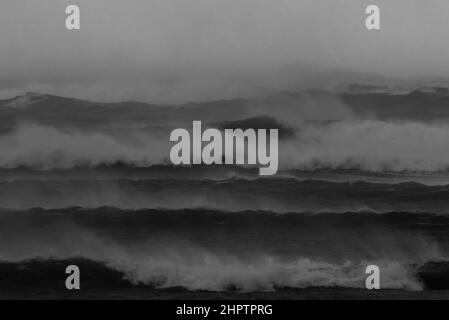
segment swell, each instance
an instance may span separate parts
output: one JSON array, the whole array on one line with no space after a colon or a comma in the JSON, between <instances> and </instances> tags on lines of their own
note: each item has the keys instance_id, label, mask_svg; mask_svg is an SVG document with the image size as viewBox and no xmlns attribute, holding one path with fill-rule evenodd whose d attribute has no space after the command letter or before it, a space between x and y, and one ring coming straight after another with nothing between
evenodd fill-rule
<instances>
[{"instance_id":1,"label":"swell","mask_svg":"<svg viewBox=\"0 0 449 320\"><path fill-rule=\"evenodd\" d=\"M93 167L79 166L68 169L60 169L38 170L24 166L13 168L0 168L0 181L29 180L45 181L50 180L152 180L157 179L180 180L212 180L245 179L253 180L260 178L258 168L254 168L238 166L206 165L177 166L165 164L142 167L130 165L123 162L118 162L107 164L101 164ZM277 172L276 178L292 178L300 181L309 180L318 180L332 182L346 182L363 181L373 183L385 183L394 184L408 182L415 182L426 185L440 186L449 184L449 172L392 172L388 171L380 172L374 172L355 169L339 169L321 168L314 170L282 170Z\"/></svg>"},{"instance_id":2,"label":"swell","mask_svg":"<svg viewBox=\"0 0 449 320\"><path fill-rule=\"evenodd\" d=\"M106 180L17 180L0 182L0 206L4 208L25 209L34 207L53 208L62 208L71 206L92 207L110 206L125 209L158 208L176 209L189 208L207 208L230 211L255 210L265 210L279 213L290 212L333 212L362 211L385 212L392 211L415 212L431 212L441 214L449 213L449 205L447 201L449 194L449 185L427 185L416 183L373 183L361 181L349 182L338 182L315 180L301 180L290 178L248 179L235 179L224 180L197 179L193 180L168 179Z\"/></svg>"}]
</instances>

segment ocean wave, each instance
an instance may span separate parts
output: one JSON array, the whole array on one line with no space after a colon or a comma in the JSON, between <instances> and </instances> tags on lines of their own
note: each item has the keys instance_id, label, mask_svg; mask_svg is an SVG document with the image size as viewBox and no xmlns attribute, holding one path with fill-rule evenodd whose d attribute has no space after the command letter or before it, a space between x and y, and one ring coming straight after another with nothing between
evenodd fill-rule
<instances>
[{"instance_id":1,"label":"ocean wave","mask_svg":"<svg viewBox=\"0 0 449 320\"><path fill-rule=\"evenodd\" d=\"M204 255L185 261L180 258L161 259L150 258L135 260L126 260L130 257L109 261L100 261L77 257L62 259L53 257L28 259L16 262L0 261L0 278L2 282L2 292L22 287L31 288L35 286L41 288L60 287L61 277L67 265L76 265L80 268L82 276L82 285L84 290L113 289L132 287L145 287L156 289L182 288L193 291L240 292L270 292L284 289L324 288L365 288L366 270L368 262L346 262L342 264L334 264L311 260L307 258L300 258L295 261L283 262L271 257L263 257L256 261L244 262L221 258L210 254ZM381 289L398 289L414 291L429 290L449 289L449 261L430 261L420 265L404 265L397 262L377 261L376 265L381 269L380 284Z\"/></svg>"},{"instance_id":2,"label":"ocean wave","mask_svg":"<svg viewBox=\"0 0 449 320\"><path fill-rule=\"evenodd\" d=\"M206 208L231 211L254 210L262 210L280 213L291 212L336 212L359 211L387 212L392 211L415 212L430 212L442 214L449 212L447 200L449 196L449 185L432 186L416 183L371 183L362 181L340 182L313 180L301 180L289 178L238 179L218 180L201 179L191 180L170 179L102 180L16 180L0 182L0 207L18 209L41 207L49 209L76 206L92 208L106 206L128 209L157 208L177 209L190 208Z\"/></svg>"},{"instance_id":3,"label":"ocean wave","mask_svg":"<svg viewBox=\"0 0 449 320\"><path fill-rule=\"evenodd\" d=\"M279 160L280 170L315 170L323 168L334 169L356 169L374 172L434 172L447 171L449 167L449 150L446 145L449 138L449 128L447 124L413 122L397 122L359 119L322 123L299 123L288 139L281 140L279 144ZM163 129L147 129L137 130L131 126L116 133L101 130L84 132L58 129L39 125L22 125L11 132L0 136L0 168L28 167L41 170L58 169L69 169L82 166L93 167L105 164L125 163L131 166L145 167L169 163L169 150L172 145L168 139L170 130L168 125Z\"/></svg>"},{"instance_id":4,"label":"ocean wave","mask_svg":"<svg viewBox=\"0 0 449 320\"><path fill-rule=\"evenodd\" d=\"M366 275L364 273L366 263L355 264L350 262L338 265L317 261L313 261L307 258L299 258L295 261L283 262L271 257L263 257L255 261L247 262L238 261L228 258L224 259L211 254L204 254L195 258L193 262L185 263L176 259L172 261L163 259L147 259L131 263L127 261L111 262L109 266L124 273L124 277L136 285L141 283L159 288L182 287L192 290L210 290L214 291L235 290L247 292L258 291L270 291L280 288L337 287L364 288ZM377 263L383 272L381 286L387 288L414 290L422 290L422 285L405 266L395 263Z\"/></svg>"},{"instance_id":5,"label":"ocean wave","mask_svg":"<svg viewBox=\"0 0 449 320\"><path fill-rule=\"evenodd\" d=\"M147 257L146 259L132 260L125 258L109 261L97 261L80 257L73 257L61 260L54 257L33 259L16 262L0 262L0 278L2 282L2 291L23 285L30 288L36 285L42 288L57 284L67 265L75 264L81 269L84 289L101 288L117 288L143 286L156 289L181 288L194 291L202 290L219 292L228 291L249 292L274 291L286 288L298 289L316 287L365 288L365 275L366 262L358 263L348 262L338 265L301 258L295 261L283 262L267 257L247 263L228 259L224 259L211 255L205 255L191 259L196 261L183 261L179 258L164 259ZM431 286L435 281L435 273L445 267L444 263L431 269L427 267L427 273L420 272L416 267L402 265L396 262L376 262L382 271L380 283L382 289L424 290L427 280ZM445 275L440 277L447 283ZM447 265L443 272L447 272ZM446 288L440 284L439 288Z\"/></svg>"},{"instance_id":6,"label":"ocean wave","mask_svg":"<svg viewBox=\"0 0 449 320\"><path fill-rule=\"evenodd\" d=\"M279 149L280 156L279 161L281 168L312 170L320 168L341 169L357 169L375 172L421 172L444 171L449 168L449 150L446 145L449 138L449 125L440 123L400 122L368 120L333 122L323 126L310 125L301 127L295 141L282 143Z\"/></svg>"},{"instance_id":7,"label":"ocean wave","mask_svg":"<svg viewBox=\"0 0 449 320\"><path fill-rule=\"evenodd\" d=\"M279 215L267 212L228 212L185 210L174 211L158 210L125 211L112 208L87 209L79 208L68 208L64 210L35 209L24 211L1 211L0 216L0 261L16 265L32 260L40 260L44 266L46 260L66 260L81 258L99 262L108 268L119 272L122 278L134 285L143 285L158 288L182 287L189 290L236 291L272 291L280 288L337 287L364 288L365 268L368 264L378 265L381 270L381 287L419 291L427 287L423 279L435 279L436 268L430 266L419 268L430 261L446 261L448 256L444 243L448 231L449 221L447 217L428 214L393 213L380 215L372 213L323 214L319 215L301 214L289 214ZM22 273L27 268L20 267L17 272ZM445 268L437 272L445 274Z\"/></svg>"}]
</instances>

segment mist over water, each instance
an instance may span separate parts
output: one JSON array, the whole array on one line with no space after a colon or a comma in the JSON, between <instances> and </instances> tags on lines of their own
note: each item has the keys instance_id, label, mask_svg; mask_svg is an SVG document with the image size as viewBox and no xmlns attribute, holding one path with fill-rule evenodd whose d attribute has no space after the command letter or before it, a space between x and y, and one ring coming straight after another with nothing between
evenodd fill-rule
<instances>
[{"instance_id":1,"label":"mist over water","mask_svg":"<svg viewBox=\"0 0 449 320\"><path fill-rule=\"evenodd\" d=\"M320 297L346 297L347 292L364 293L367 265L379 266L381 290L375 293L396 292L401 298L412 292L426 293L449 287L449 48L443 31L449 29L449 1L379 0L381 29L367 31L364 22L367 3L356 1L306 0L192 0L76 0L81 12L81 29L68 32L64 26L66 1L40 0L37 7L32 0L2 0L0 17L0 297L19 290L27 298L41 297L56 287L66 291L61 280L66 265L80 265L82 283L79 298L96 291L103 298L112 292L122 298L160 296L165 289L175 299L180 291L188 298L234 293L238 299L244 294L275 292L278 299L288 290L295 298L319 287ZM275 176L259 176L259 165L198 165L174 166L169 158L171 148L170 133L176 128L192 129L192 121L201 121L202 129L279 129L279 169Z\"/></svg>"},{"instance_id":2,"label":"mist over water","mask_svg":"<svg viewBox=\"0 0 449 320\"><path fill-rule=\"evenodd\" d=\"M294 135L280 141L279 150L280 170L296 169L303 170L314 170L322 168L337 169L357 169L376 172L390 171L395 172L433 172L446 171L449 167L449 125L414 122L394 122L374 120L350 120L321 124L302 123L295 128ZM134 131L120 136L105 132L91 133L83 133L78 131L64 130L38 125L23 125L12 132L0 137L0 167L5 168L28 167L41 170L56 169L69 169L82 166L93 167L103 164L125 163L131 166L144 167L163 164L169 164L168 157L171 144L163 134L145 131Z\"/></svg>"},{"instance_id":3,"label":"mist over water","mask_svg":"<svg viewBox=\"0 0 449 320\"><path fill-rule=\"evenodd\" d=\"M66 98L32 94L0 102L1 111L9 116L2 119L5 128L0 135L0 226L0 272L14 266L27 269L28 263L36 263L45 269L54 261L70 262L74 259L87 259L89 267L116 271L130 286L146 286L156 289L179 287L196 290L251 292L316 287L364 288L364 268L369 264L377 264L382 270L381 284L383 288L407 290L427 290L429 283L423 270L445 270L449 248L446 242L448 183L444 175L449 163L449 155L444 152L449 136L449 127L437 117L420 120L412 114L383 113L374 108L362 112L340 96L324 92L309 91L300 93L283 93L262 98L187 104L182 106L159 106L136 103L104 104ZM280 171L275 177L259 177L256 168L249 166L206 166L172 167L168 159L170 149L169 134L175 128L190 128L192 120L201 120L206 128L278 128L280 133L279 155ZM64 117L68 110L78 113L76 118Z\"/></svg>"}]
</instances>

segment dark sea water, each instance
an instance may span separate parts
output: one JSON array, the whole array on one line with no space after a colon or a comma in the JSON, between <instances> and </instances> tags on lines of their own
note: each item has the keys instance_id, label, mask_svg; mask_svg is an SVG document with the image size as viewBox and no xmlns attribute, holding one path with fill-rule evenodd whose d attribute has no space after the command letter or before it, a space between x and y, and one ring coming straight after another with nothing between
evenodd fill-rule
<instances>
[{"instance_id":1,"label":"dark sea water","mask_svg":"<svg viewBox=\"0 0 449 320\"><path fill-rule=\"evenodd\" d=\"M288 299L329 298L445 298L449 287L449 216L445 214L448 187L411 183L335 182L320 180L301 180L292 178L236 179L228 180L186 179L52 180L18 180L1 182L0 197L10 207L0 210L0 265L1 297L30 298L76 297L81 298L282 298ZM77 264L82 272L82 291L78 296L66 292L64 269L69 264ZM381 291L374 293L365 289L365 267L372 264L379 266L381 273Z\"/></svg>"},{"instance_id":2,"label":"dark sea water","mask_svg":"<svg viewBox=\"0 0 449 320\"><path fill-rule=\"evenodd\" d=\"M320 92L284 93L266 99L226 101L182 106L158 106L136 103L104 104L66 98L33 94L0 102L0 298L33 299L83 298L110 299L446 299L449 295L449 128L447 124L447 98L422 94L375 96L341 96ZM279 170L274 177L260 177L258 167L216 165L172 167L168 158L171 145L168 137L174 128L191 126L193 120L203 120L204 127L231 128L279 128ZM65 267L71 264L79 266L81 273L81 290L70 291L65 288ZM369 264L380 267L380 290L365 290L365 269Z\"/></svg>"}]
</instances>

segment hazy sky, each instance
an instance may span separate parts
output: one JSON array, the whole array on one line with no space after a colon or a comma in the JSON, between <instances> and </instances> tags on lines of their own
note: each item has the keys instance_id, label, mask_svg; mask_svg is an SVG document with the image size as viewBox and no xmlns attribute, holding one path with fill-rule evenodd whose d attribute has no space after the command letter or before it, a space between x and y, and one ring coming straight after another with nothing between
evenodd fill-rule
<instances>
[{"instance_id":1,"label":"hazy sky","mask_svg":"<svg viewBox=\"0 0 449 320\"><path fill-rule=\"evenodd\" d=\"M280 88L292 81L293 85L306 81L311 72L337 68L359 72L372 72L392 77L449 76L449 0L181 0L0 0L0 97L24 90L43 91L103 100L135 99L139 100L173 102L227 97L270 87ZM80 5L81 13L81 31L69 31L65 29L65 7L70 4ZM381 31L368 31L365 27L365 7L370 4L379 5L381 10Z\"/></svg>"}]
</instances>

